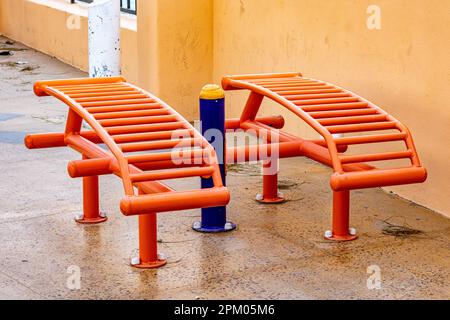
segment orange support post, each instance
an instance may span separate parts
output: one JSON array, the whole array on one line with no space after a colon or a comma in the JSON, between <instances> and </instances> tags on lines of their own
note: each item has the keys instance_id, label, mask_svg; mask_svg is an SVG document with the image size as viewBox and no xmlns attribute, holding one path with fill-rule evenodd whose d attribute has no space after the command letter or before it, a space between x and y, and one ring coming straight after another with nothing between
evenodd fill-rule
<instances>
[{"instance_id":1,"label":"orange support post","mask_svg":"<svg viewBox=\"0 0 450 320\"><path fill-rule=\"evenodd\" d=\"M151 214L139 215L139 258L132 259L131 264L133 267L141 269L153 269L161 267L167 264L166 260L161 258L158 254L157 243L157 213L149 213ZM139 192L140 196L145 194L140 188Z\"/></svg>"},{"instance_id":2,"label":"orange support post","mask_svg":"<svg viewBox=\"0 0 450 320\"><path fill-rule=\"evenodd\" d=\"M107 216L100 212L99 203L99 176L90 176L88 177L83 177L83 215L76 218L76 222L83 224L98 224L107 221ZM87 159L84 156L83 159Z\"/></svg>"},{"instance_id":3,"label":"orange support post","mask_svg":"<svg viewBox=\"0 0 450 320\"><path fill-rule=\"evenodd\" d=\"M351 241L357 239L356 231L354 228L350 228L349 219L350 221L350 191L333 191L333 205L332 230L325 233L325 238L329 240L346 241Z\"/></svg>"},{"instance_id":4,"label":"orange support post","mask_svg":"<svg viewBox=\"0 0 450 320\"><path fill-rule=\"evenodd\" d=\"M263 193L257 195L256 199L259 203L266 204L278 204L283 203L286 201L282 193L278 189L278 159L270 161L264 161L263 166ZM275 165L271 163L276 162Z\"/></svg>"}]
</instances>

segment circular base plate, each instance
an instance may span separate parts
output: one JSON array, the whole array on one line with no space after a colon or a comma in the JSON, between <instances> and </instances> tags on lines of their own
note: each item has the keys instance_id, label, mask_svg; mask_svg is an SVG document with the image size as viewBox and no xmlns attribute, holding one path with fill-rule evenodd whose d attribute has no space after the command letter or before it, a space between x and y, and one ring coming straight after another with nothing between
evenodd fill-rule
<instances>
[{"instance_id":1,"label":"circular base plate","mask_svg":"<svg viewBox=\"0 0 450 320\"><path fill-rule=\"evenodd\" d=\"M264 204L281 204L286 202L287 201L281 193L275 198L263 198L265 197L261 194L259 194L257 195L255 200L259 203Z\"/></svg>"},{"instance_id":2,"label":"circular base plate","mask_svg":"<svg viewBox=\"0 0 450 320\"><path fill-rule=\"evenodd\" d=\"M92 218L84 219L86 218L79 219L75 219L76 222L80 224L86 224L84 225L95 224L99 224L107 221L108 219L106 216L104 217Z\"/></svg>"},{"instance_id":3,"label":"circular base plate","mask_svg":"<svg viewBox=\"0 0 450 320\"><path fill-rule=\"evenodd\" d=\"M237 227L237 225L231 222L229 222L223 227L209 228L205 228L201 227L201 223L197 222L196 224L195 222L192 228L192 229L198 232L205 233L220 233L229 232L235 230Z\"/></svg>"},{"instance_id":4,"label":"circular base plate","mask_svg":"<svg viewBox=\"0 0 450 320\"><path fill-rule=\"evenodd\" d=\"M131 264L130 265L135 268L140 269L156 269L164 266L167 264L167 260L160 260L160 259L154 262L142 263L140 263L135 265Z\"/></svg>"},{"instance_id":5,"label":"circular base plate","mask_svg":"<svg viewBox=\"0 0 450 320\"><path fill-rule=\"evenodd\" d=\"M344 242L353 241L359 238L358 237L357 235L337 236L334 236L334 234L331 238L325 237L326 240L334 241L339 242Z\"/></svg>"}]
</instances>

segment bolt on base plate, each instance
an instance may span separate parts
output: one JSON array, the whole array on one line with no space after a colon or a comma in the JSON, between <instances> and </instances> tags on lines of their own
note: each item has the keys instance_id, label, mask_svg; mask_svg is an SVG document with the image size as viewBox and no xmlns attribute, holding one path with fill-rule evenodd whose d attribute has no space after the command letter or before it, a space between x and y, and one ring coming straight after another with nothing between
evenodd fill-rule
<instances>
[{"instance_id":1,"label":"bolt on base plate","mask_svg":"<svg viewBox=\"0 0 450 320\"><path fill-rule=\"evenodd\" d=\"M192 229L198 232L205 233L218 233L229 232L235 230L237 227L237 225L231 222L227 222L223 227L203 227L201 222L195 222L192 227Z\"/></svg>"},{"instance_id":2,"label":"bolt on base plate","mask_svg":"<svg viewBox=\"0 0 450 320\"><path fill-rule=\"evenodd\" d=\"M139 257L134 257L136 258L131 259L130 265L135 268L140 269L156 269L164 266L167 264L167 260L163 254L158 254L158 260L152 262L148 262L142 263Z\"/></svg>"},{"instance_id":3,"label":"bolt on base plate","mask_svg":"<svg viewBox=\"0 0 450 320\"><path fill-rule=\"evenodd\" d=\"M349 234L345 236L337 236L332 233L332 231L326 231L324 237L327 240L341 242L353 241L357 239L358 238L357 233L355 228L350 228L349 230Z\"/></svg>"},{"instance_id":4,"label":"bolt on base plate","mask_svg":"<svg viewBox=\"0 0 450 320\"><path fill-rule=\"evenodd\" d=\"M263 194L258 194L256 197L256 201L262 204L281 204L286 202L287 201L282 193L279 192L276 198L264 198Z\"/></svg>"},{"instance_id":5,"label":"bolt on base plate","mask_svg":"<svg viewBox=\"0 0 450 320\"><path fill-rule=\"evenodd\" d=\"M82 215L75 217L75 221L80 224L90 225L95 224L99 224L107 221L108 220L107 216L103 213L102 213L98 216L100 217L92 218L84 218L84 216Z\"/></svg>"}]
</instances>

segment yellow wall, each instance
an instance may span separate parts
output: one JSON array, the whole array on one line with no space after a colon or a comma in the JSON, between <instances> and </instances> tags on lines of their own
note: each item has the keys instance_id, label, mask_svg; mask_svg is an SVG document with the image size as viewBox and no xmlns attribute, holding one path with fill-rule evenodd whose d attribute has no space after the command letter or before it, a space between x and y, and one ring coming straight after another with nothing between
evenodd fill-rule
<instances>
[{"instance_id":1,"label":"yellow wall","mask_svg":"<svg viewBox=\"0 0 450 320\"><path fill-rule=\"evenodd\" d=\"M87 25L87 12L77 5L70 5L69 1L51 0L0 0L0 33L25 44L40 51L55 57L84 71L88 70ZM136 32L127 28L122 28L122 48L123 74L133 80L137 80L137 36ZM72 16L79 17L80 28L67 28L67 22Z\"/></svg>"},{"instance_id":2,"label":"yellow wall","mask_svg":"<svg viewBox=\"0 0 450 320\"><path fill-rule=\"evenodd\" d=\"M204 84L210 82L212 78L213 46L213 2L209 0L192 0L188 1L172 0L153 0L139 2L138 32L140 50L140 79L141 85L157 94L164 100L175 106L182 115L191 120L198 118L198 97L200 90Z\"/></svg>"},{"instance_id":3,"label":"yellow wall","mask_svg":"<svg viewBox=\"0 0 450 320\"><path fill-rule=\"evenodd\" d=\"M267 72L300 71L310 77L326 80L352 90L382 107L410 127L423 162L430 174L426 184L391 188L396 192L407 198L450 216L450 110L448 106L450 78L449 69L450 35L449 22L450 2L439 0L379 0L375 2L366 0L141 0L139 6L138 33L124 27L122 41L124 75L132 81L154 92L173 105L190 121L197 117L198 93L202 85L213 80L218 82L224 74ZM0 32L80 68L87 69L86 19L82 18L82 30L69 31L64 27L68 12L35 4L44 0L0 0ZM369 31L366 26L366 8L374 2L382 9L382 30ZM244 93L231 93L227 95L229 116L238 116L245 98ZM289 130L306 137L314 137L314 133L299 122L290 119L287 126ZM265 114L288 114L267 103ZM46 0L47 4L62 1Z\"/></svg>"},{"instance_id":4,"label":"yellow wall","mask_svg":"<svg viewBox=\"0 0 450 320\"><path fill-rule=\"evenodd\" d=\"M370 31L366 28L367 7L375 1L356 0L244 0L238 1L214 0L214 78L217 82L225 74L266 72L301 71L306 76L326 80L352 90L382 107L407 125L412 131L420 156L429 173L429 178L426 184L391 188L398 194L450 216L450 60L450 32L449 23L450 1L434 0L376 0L382 11L382 30ZM239 93L231 96L228 104L230 115L237 115L242 106L243 96ZM305 135L306 129L291 124L290 128Z\"/></svg>"}]
</instances>

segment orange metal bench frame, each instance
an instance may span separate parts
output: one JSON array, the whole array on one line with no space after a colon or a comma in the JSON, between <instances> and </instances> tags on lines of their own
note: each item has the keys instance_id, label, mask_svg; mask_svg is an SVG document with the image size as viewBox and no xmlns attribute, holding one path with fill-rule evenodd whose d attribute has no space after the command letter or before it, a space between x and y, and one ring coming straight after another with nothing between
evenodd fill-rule
<instances>
[{"instance_id":1,"label":"orange metal bench frame","mask_svg":"<svg viewBox=\"0 0 450 320\"><path fill-rule=\"evenodd\" d=\"M250 90L250 95L239 122L235 128L252 129L269 137L268 145L255 147L269 150L274 147L269 138L276 135L278 141L276 146L281 158L288 157L306 156L332 168L335 172L331 178L331 187L334 193L333 228L332 232L328 232L326 237L335 240L354 240L356 236L349 226L349 190L425 182L428 173L421 165L411 134L407 127L380 108L352 92L326 82L305 78L299 73L286 73L284 74L259 74L235 76L228 76L223 79L222 85L225 90ZM264 98L271 99L292 112L322 136L323 140L309 141L275 129L269 125L262 123L256 118ZM371 154L345 155L348 146L359 144L384 143L382 142L403 141L407 150ZM267 202L279 202L276 175L264 174L264 195L269 198ZM411 167L380 169L365 163L370 162L397 159L410 159ZM229 149L227 160L231 163L236 161L236 156L244 150ZM336 137L334 134L357 133L376 132L375 134L349 137ZM281 129L283 125L279 121L277 129ZM395 133L386 133L386 130L395 130ZM244 151L248 154L253 146Z\"/></svg>"},{"instance_id":2,"label":"orange metal bench frame","mask_svg":"<svg viewBox=\"0 0 450 320\"><path fill-rule=\"evenodd\" d=\"M98 194L98 175L114 174L122 179L125 195L120 204L121 212L127 216L139 214L140 248L140 258L137 267L148 268L158 267L166 263L158 258L156 235L156 213L181 210L219 206L228 204L230 197L228 190L223 185L215 151L196 129L171 107L153 95L129 83L122 76L112 78L78 79L37 82L33 88L37 96L53 96L70 106L65 133L56 133L28 135L25 139L26 146L30 149L68 146L82 154L83 159L69 162L68 169L70 176L74 178L83 177L84 203L84 217L77 221L81 223L101 223L107 219L99 215ZM176 191L160 181L189 177L211 177L214 183L214 188L183 191ZM83 120L91 127L92 131L82 131ZM107 150L102 148L97 144L106 144ZM188 149L180 151L183 146ZM136 195L135 188L139 191Z\"/></svg>"}]
</instances>

